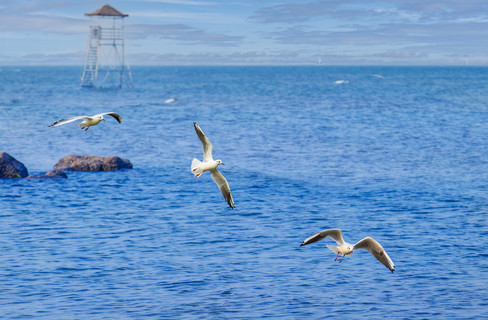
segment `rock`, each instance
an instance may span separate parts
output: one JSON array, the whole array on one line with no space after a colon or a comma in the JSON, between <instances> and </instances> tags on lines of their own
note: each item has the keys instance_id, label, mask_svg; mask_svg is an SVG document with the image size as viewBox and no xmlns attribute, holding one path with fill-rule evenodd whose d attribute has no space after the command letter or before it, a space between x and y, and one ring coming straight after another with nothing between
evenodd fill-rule
<instances>
[{"instance_id":1,"label":"rock","mask_svg":"<svg viewBox=\"0 0 488 320\"><path fill-rule=\"evenodd\" d=\"M123 159L115 156L105 157L94 156L86 155L81 156L79 155L69 155L57 161L59 162L54 166L55 170L87 171L109 171L118 170L126 168L132 169L133 167L131 162L127 159Z\"/></svg>"},{"instance_id":2,"label":"rock","mask_svg":"<svg viewBox=\"0 0 488 320\"><path fill-rule=\"evenodd\" d=\"M33 176L26 177L28 178L26 179L42 179L46 178L51 179L57 179L62 178L66 179L67 177L66 173L62 171L58 170L52 170L43 175Z\"/></svg>"},{"instance_id":3,"label":"rock","mask_svg":"<svg viewBox=\"0 0 488 320\"><path fill-rule=\"evenodd\" d=\"M24 178L28 176L28 171L26 167L22 163L18 161L7 153L5 152L0 152L0 178Z\"/></svg>"}]
</instances>

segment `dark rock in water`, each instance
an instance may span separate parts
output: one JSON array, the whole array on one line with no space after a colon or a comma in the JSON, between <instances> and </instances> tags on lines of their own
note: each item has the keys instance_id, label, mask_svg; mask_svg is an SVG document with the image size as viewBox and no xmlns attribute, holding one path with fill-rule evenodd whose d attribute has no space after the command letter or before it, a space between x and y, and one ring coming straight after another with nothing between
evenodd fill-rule
<instances>
[{"instance_id":1,"label":"dark rock in water","mask_svg":"<svg viewBox=\"0 0 488 320\"><path fill-rule=\"evenodd\" d=\"M65 172L64 171L56 170L51 170L41 177L52 178L67 178L67 176Z\"/></svg>"},{"instance_id":2,"label":"dark rock in water","mask_svg":"<svg viewBox=\"0 0 488 320\"><path fill-rule=\"evenodd\" d=\"M105 157L94 156L84 155L83 156L77 155L69 155L57 161L59 162L54 166L55 170L87 171L109 171L118 170L126 168L132 169L133 167L131 162L127 159L123 159L115 156Z\"/></svg>"},{"instance_id":3,"label":"dark rock in water","mask_svg":"<svg viewBox=\"0 0 488 320\"><path fill-rule=\"evenodd\" d=\"M52 170L43 175L33 176L26 177L28 178L26 179L42 179L46 178L51 179L60 179L58 178L66 179L67 177L66 173L62 171L58 170Z\"/></svg>"},{"instance_id":4,"label":"dark rock in water","mask_svg":"<svg viewBox=\"0 0 488 320\"><path fill-rule=\"evenodd\" d=\"M28 171L26 167L22 163L18 161L7 153L5 152L0 152L0 178L24 178L28 176Z\"/></svg>"}]
</instances>

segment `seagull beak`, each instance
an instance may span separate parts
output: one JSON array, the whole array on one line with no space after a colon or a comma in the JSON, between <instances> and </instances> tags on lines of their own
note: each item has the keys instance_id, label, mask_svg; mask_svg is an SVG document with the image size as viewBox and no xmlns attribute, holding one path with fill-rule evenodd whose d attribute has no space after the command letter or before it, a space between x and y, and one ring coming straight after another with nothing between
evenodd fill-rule
<instances>
[{"instance_id":1,"label":"seagull beak","mask_svg":"<svg viewBox=\"0 0 488 320\"><path fill-rule=\"evenodd\" d=\"M221 164L224 165L223 161Z\"/></svg>"}]
</instances>

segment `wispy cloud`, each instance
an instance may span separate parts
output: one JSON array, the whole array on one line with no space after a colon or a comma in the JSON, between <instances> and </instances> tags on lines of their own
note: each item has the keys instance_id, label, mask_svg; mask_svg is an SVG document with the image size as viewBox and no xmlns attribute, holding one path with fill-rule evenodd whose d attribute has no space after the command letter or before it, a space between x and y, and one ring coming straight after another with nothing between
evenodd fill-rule
<instances>
[{"instance_id":1,"label":"wispy cloud","mask_svg":"<svg viewBox=\"0 0 488 320\"><path fill-rule=\"evenodd\" d=\"M210 64L219 65L255 65L278 64L296 64L296 58L300 56L299 51L288 51L273 53L262 51L233 51L235 52L221 53L209 53L211 52L181 54L169 53L162 54L152 53L142 53L129 55L129 59L139 64L150 65L158 65L162 63L170 65L206 65Z\"/></svg>"},{"instance_id":2,"label":"wispy cloud","mask_svg":"<svg viewBox=\"0 0 488 320\"><path fill-rule=\"evenodd\" d=\"M231 46L236 45L245 38L241 36L232 36L219 33L215 33L209 32L183 24L160 24L156 25L140 24L130 25L130 37L133 39L152 38L169 39L181 42L188 42L193 44L204 43L207 45L216 46Z\"/></svg>"},{"instance_id":3,"label":"wispy cloud","mask_svg":"<svg viewBox=\"0 0 488 320\"><path fill-rule=\"evenodd\" d=\"M255 14L249 18L260 23L280 23L278 22L294 23L308 21L318 18L331 16L332 14L338 10L335 9L343 3L342 1L332 0L334 1L318 1L306 3L294 3L282 4L274 6L266 7L256 10Z\"/></svg>"},{"instance_id":4,"label":"wispy cloud","mask_svg":"<svg viewBox=\"0 0 488 320\"><path fill-rule=\"evenodd\" d=\"M435 2L422 0L378 1L344 0L330 0L332 1L294 2L264 7L257 10L251 18L255 21L261 23L292 23L312 21L321 18L325 18L340 19L346 17L349 19L358 19L375 23L369 19L379 15L397 20L399 22L407 20L420 22L450 20L463 18L484 17L482 13L488 11L488 2L480 0L468 0L464 1L450 0Z\"/></svg>"},{"instance_id":5,"label":"wispy cloud","mask_svg":"<svg viewBox=\"0 0 488 320\"><path fill-rule=\"evenodd\" d=\"M185 5L200 6L216 5L217 4L216 2L204 1L181 0L180 0L144 0L148 2L153 2L169 4Z\"/></svg>"},{"instance_id":6,"label":"wispy cloud","mask_svg":"<svg viewBox=\"0 0 488 320\"><path fill-rule=\"evenodd\" d=\"M244 22L244 19L234 16L226 15L218 13L208 12L181 11L164 10L166 11L158 10L154 10L150 11L146 10L141 11L137 10L131 12L131 17L139 19L144 18L149 18L153 20L167 21L168 20L185 21L185 23L190 23L196 22L200 23L223 24L230 24Z\"/></svg>"},{"instance_id":7,"label":"wispy cloud","mask_svg":"<svg viewBox=\"0 0 488 320\"><path fill-rule=\"evenodd\" d=\"M84 56L84 52L80 51L71 51L73 52L53 53L29 53L20 55L4 54L0 55L0 61L5 65L48 65L60 65L60 61L62 65L81 65Z\"/></svg>"},{"instance_id":8,"label":"wispy cloud","mask_svg":"<svg viewBox=\"0 0 488 320\"><path fill-rule=\"evenodd\" d=\"M17 32L30 32L34 33L43 32L63 34L70 33L75 33L86 32L87 28L87 21L82 19L75 19L66 17L44 14L5 14L0 11L0 31Z\"/></svg>"}]
</instances>

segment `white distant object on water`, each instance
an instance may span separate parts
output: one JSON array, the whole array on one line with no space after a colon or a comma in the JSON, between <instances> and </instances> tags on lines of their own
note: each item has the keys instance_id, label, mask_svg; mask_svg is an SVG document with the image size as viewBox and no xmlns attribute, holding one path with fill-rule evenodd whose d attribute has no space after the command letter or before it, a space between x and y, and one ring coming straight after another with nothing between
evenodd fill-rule
<instances>
[{"instance_id":1,"label":"white distant object on water","mask_svg":"<svg viewBox=\"0 0 488 320\"><path fill-rule=\"evenodd\" d=\"M175 98L171 98L164 101L165 104L170 104L176 101L176 99Z\"/></svg>"},{"instance_id":2,"label":"white distant object on water","mask_svg":"<svg viewBox=\"0 0 488 320\"><path fill-rule=\"evenodd\" d=\"M346 84L350 82L347 80L338 80L334 82L336 83L334 84Z\"/></svg>"},{"instance_id":3,"label":"white distant object on water","mask_svg":"<svg viewBox=\"0 0 488 320\"><path fill-rule=\"evenodd\" d=\"M385 77L379 74L373 74L372 76L376 78L382 79Z\"/></svg>"},{"instance_id":4,"label":"white distant object on water","mask_svg":"<svg viewBox=\"0 0 488 320\"><path fill-rule=\"evenodd\" d=\"M191 170L195 177L200 177L202 173L206 171L210 171L212 178L219 188L222 194L229 205L232 209L236 207L235 206L228 182L222 174L217 169L218 165L225 165L221 160L214 160L212 154L213 149L212 145L206 136L196 122L193 122L195 130L202 144L204 157L202 163L199 159L194 158L191 164Z\"/></svg>"},{"instance_id":5,"label":"white distant object on water","mask_svg":"<svg viewBox=\"0 0 488 320\"><path fill-rule=\"evenodd\" d=\"M347 256L352 255L353 251L357 249L361 249L368 250L372 255L392 272L395 270L395 265L382 246L375 240L373 238L367 237L353 245L344 241L340 229L326 229L304 240L300 246L302 246L325 239L327 237L331 237L340 246L335 246L327 245L327 247L337 255L334 261L336 261L340 253L343 256L339 263Z\"/></svg>"},{"instance_id":6,"label":"white distant object on water","mask_svg":"<svg viewBox=\"0 0 488 320\"><path fill-rule=\"evenodd\" d=\"M319 57L317 61L317 64L320 65L322 64L322 59Z\"/></svg>"},{"instance_id":7,"label":"white distant object on water","mask_svg":"<svg viewBox=\"0 0 488 320\"><path fill-rule=\"evenodd\" d=\"M104 121L106 120L102 117L105 115L109 115L116 119L120 124L122 121L122 119L120 115L114 112L106 112L108 113L103 113L92 116L91 117L87 116L78 116L66 118L57 121L50 125L48 126L50 127L54 127L65 124L75 121L79 120L83 120L83 121L77 124L79 126L86 131L92 126L99 124L102 120Z\"/></svg>"}]
</instances>

